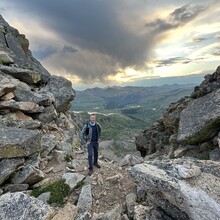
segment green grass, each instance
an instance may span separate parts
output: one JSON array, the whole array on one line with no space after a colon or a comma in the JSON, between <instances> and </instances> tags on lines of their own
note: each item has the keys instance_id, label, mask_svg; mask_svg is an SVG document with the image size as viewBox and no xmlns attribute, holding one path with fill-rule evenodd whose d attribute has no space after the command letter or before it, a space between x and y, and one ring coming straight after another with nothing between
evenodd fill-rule
<instances>
[{"instance_id":1,"label":"green grass","mask_svg":"<svg viewBox=\"0 0 220 220\"><path fill-rule=\"evenodd\" d=\"M31 195L35 197L37 197L43 193L47 192L51 192L51 195L48 201L49 204L54 204L54 203L58 205L63 206L64 204L64 198L69 195L70 189L70 188L66 183L65 185L65 180L59 180L55 182L47 185L42 186L38 188L34 189L33 190Z\"/></svg>"}]
</instances>

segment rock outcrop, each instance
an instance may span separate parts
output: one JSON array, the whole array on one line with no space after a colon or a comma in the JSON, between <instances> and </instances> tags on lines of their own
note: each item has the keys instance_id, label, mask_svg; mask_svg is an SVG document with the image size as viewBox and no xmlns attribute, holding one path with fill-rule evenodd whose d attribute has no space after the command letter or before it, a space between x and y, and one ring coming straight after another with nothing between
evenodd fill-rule
<instances>
[{"instance_id":1,"label":"rock outcrop","mask_svg":"<svg viewBox=\"0 0 220 220\"><path fill-rule=\"evenodd\" d=\"M176 102L171 104L162 116L151 127L144 130L136 139L136 146L144 158L145 162L134 166L130 171L137 185L137 198L139 193L144 191L145 198L139 200L139 204L134 207L134 216L142 216L143 218L154 219L154 213L157 213L157 219L191 219L195 220L200 219L220 219L219 180L220 138L219 104L220 84L220 66L216 71L212 74L207 75L200 86L196 86L190 97L185 97Z\"/></svg>"},{"instance_id":2,"label":"rock outcrop","mask_svg":"<svg viewBox=\"0 0 220 220\"><path fill-rule=\"evenodd\" d=\"M65 157L71 157L75 154L75 150L80 146L78 139L79 125L79 120L75 114L68 111L75 96L75 92L72 87L72 83L63 77L59 76L53 76L33 57L29 48L29 43L25 36L19 33L16 29L12 27L0 16L0 134L1 138L0 143L0 190L2 195L0 197L0 205L1 209L0 214L0 219L51 219L55 213L53 208L43 202L28 195L28 190L31 190L33 185L43 180L53 170L55 174L57 170L63 169L65 173ZM55 151L59 151L63 157L62 166L57 166L53 169L53 156ZM68 151L61 146L69 145ZM22 191L27 193L16 193ZM15 192L14 194L6 192Z\"/></svg>"},{"instance_id":3,"label":"rock outcrop","mask_svg":"<svg viewBox=\"0 0 220 220\"><path fill-rule=\"evenodd\" d=\"M201 159L208 159L210 152L216 148L218 148L218 133L220 132L219 125L219 104L220 82L220 77L219 66L216 71L212 74L207 75L201 85L196 87L192 93L191 97L185 97L176 102L171 104L162 116L153 125L142 132L136 139L136 143L137 149L141 152L143 157L150 159L159 157L164 158L172 158L186 156L192 156Z\"/></svg>"},{"instance_id":4,"label":"rock outcrop","mask_svg":"<svg viewBox=\"0 0 220 220\"><path fill-rule=\"evenodd\" d=\"M220 175L219 171L220 165L218 162L181 159L177 159L175 160L166 160L162 161L146 162L140 165L135 165L131 170L132 175L139 187L146 191L147 199L152 204L161 209L169 216L173 219L184 219L182 220L191 219L216 219L220 218L220 197L219 193Z\"/></svg>"}]
</instances>

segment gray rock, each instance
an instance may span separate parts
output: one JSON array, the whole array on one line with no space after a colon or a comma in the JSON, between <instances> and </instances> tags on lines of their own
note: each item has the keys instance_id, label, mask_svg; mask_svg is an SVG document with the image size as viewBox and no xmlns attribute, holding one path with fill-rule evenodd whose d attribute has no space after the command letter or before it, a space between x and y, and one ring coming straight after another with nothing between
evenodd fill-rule
<instances>
[{"instance_id":1,"label":"gray rock","mask_svg":"<svg viewBox=\"0 0 220 220\"><path fill-rule=\"evenodd\" d=\"M49 123L54 120L57 116L57 114L56 110L52 104L51 106L45 107L42 113L34 115L32 117L39 120L40 121L44 123Z\"/></svg>"},{"instance_id":2,"label":"gray rock","mask_svg":"<svg viewBox=\"0 0 220 220\"><path fill-rule=\"evenodd\" d=\"M41 74L41 83L45 84L48 83L48 82L51 77L50 73L42 66L40 62L33 57L29 51L27 54L27 56L28 60L32 68Z\"/></svg>"},{"instance_id":3,"label":"gray rock","mask_svg":"<svg viewBox=\"0 0 220 220\"><path fill-rule=\"evenodd\" d=\"M33 102L43 106L49 106L53 103L54 99L53 95L49 93L45 93L44 91L39 91L35 92L31 90L31 89L27 84L23 82L19 82L14 92L15 97L17 101Z\"/></svg>"},{"instance_id":4,"label":"gray rock","mask_svg":"<svg viewBox=\"0 0 220 220\"><path fill-rule=\"evenodd\" d=\"M70 102L74 99L75 95L75 92L72 87L72 83L68 80L63 77L57 76L52 76L47 85L45 89L47 91L53 94L53 95L55 99L54 105L58 113L59 112L63 112L67 111L70 107Z\"/></svg>"},{"instance_id":5,"label":"gray rock","mask_svg":"<svg viewBox=\"0 0 220 220\"><path fill-rule=\"evenodd\" d=\"M129 218L132 219L134 218L134 208L136 204L136 202L137 196L133 193L131 193L127 195L126 198L127 213Z\"/></svg>"},{"instance_id":6,"label":"gray rock","mask_svg":"<svg viewBox=\"0 0 220 220\"><path fill-rule=\"evenodd\" d=\"M2 189L0 189L0 196L4 193Z\"/></svg>"},{"instance_id":7,"label":"gray rock","mask_svg":"<svg viewBox=\"0 0 220 220\"><path fill-rule=\"evenodd\" d=\"M42 123L42 122L35 120L15 120L11 121L8 121L4 122L4 125L10 127L24 128L27 129L36 129L41 127Z\"/></svg>"},{"instance_id":8,"label":"gray rock","mask_svg":"<svg viewBox=\"0 0 220 220\"><path fill-rule=\"evenodd\" d=\"M132 155L131 164L133 166L137 164L143 163L144 159L141 157L137 155Z\"/></svg>"},{"instance_id":9,"label":"gray rock","mask_svg":"<svg viewBox=\"0 0 220 220\"><path fill-rule=\"evenodd\" d=\"M44 176L43 172L36 168L31 165L28 165L23 168L23 169L18 172L11 178L11 182L15 184L19 184L26 183L30 185L30 186L40 181L44 178Z\"/></svg>"},{"instance_id":10,"label":"gray rock","mask_svg":"<svg viewBox=\"0 0 220 220\"><path fill-rule=\"evenodd\" d=\"M9 184L4 187L4 192L13 192L26 191L29 187L29 185L27 184Z\"/></svg>"},{"instance_id":11,"label":"gray rock","mask_svg":"<svg viewBox=\"0 0 220 220\"><path fill-rule=\"evenodd\" d=\"M70 189L71 190L72 190L81 182L82 182L85 177L84 175L77 173L65 173L64 175L63 173L62 179L63 179L67 180L64 182L69 185Z\"/></svg>"},{"instance_id":12,"label":"gray rock","mask_svg":"<svg viewBox=\"0 0 220 220\"><path fill-rule=\"evenodd\" d=\"M43 135L41 141L42 150L41 153L41 157L45 157L54 149L56 145L56 141L54 140L53 139L53 138L47 135Z\"/></svg>"},{"instance_id":13,"label":"gray rock","mask_svg":"<svg viewBox=\"0 0 220 220\"><path fill-rule=\"evenodd\" d=\"M0 173L0 185L12 175L19 167L23 165L24 161L24 158L13 158L11 159L0 159L0 168L1 166Z\"/></svg>"},{"instance_id":14,"label":"gray rock","mask_svg":"<svg viewBox=\"0 0 220 220\"><path fill-rule=\"evenodd\" d=\"M220 149L218 148L215 149L210 152L209 153L209 159L215 161L220 161Z\"/></svg>"},{"instance_id":15,"label":"gray rock","mask_svg":"<svg viewBox=\"0 0 220 220\"><path fill-rule=\"evenodd\" d=\"M120 220L121 218L122 210L122 206L120 204L116 204L118 205L114 205L116 206L111 209L111 210L104 214L100 214L97 218L97 220Z\"/></svg>"},{"instance_id":16,"label":"gray rock","mask_svg":"<svg viewBox=\"0 0 220 220\"><path fill-rule=\"evenodd\" d=\"M74 155L73 148L71 144L63 141L62 141L58 143L60 144L59 145L64 154L64 156L70 156L74 157Z\"/></svg>"},{"instance_id":17,"label":"gray rock","mask_svg":"<svg viewBox=\"0 0 220 220\"><path fill-rule=\"evenodd\" d=\"M194 220L201 219L218 219L220 216L220 199L219 192L220 180L219 163L211 161L207 161L176 159L178 160L170 160L147 162L143 164L137 165L131 168L131 173L135 181L139 187L144 187L147 191L148 201L158 207L174 219L190 219ZM181 166L181 172L179 171Z\"/></svg>"},{"instance_id":18,"label":"gray rock","mask_svg":"<svg viewBox=\"0 0 220 220\"><path fill-rule=\"evenodd\" d=\"M31 102L18 102L13 100L10 100L6 101L0 101L0 109L5 109L16 110L20 110L25 112L34 110L38 108L39 107L38 104Z\"/></svg>"},{"instance_id":19,"label":"gray rock","mask_svg":"<svg viewBox=\"0 0 220 220\"><path fill-rule=\"evenodd\" d=\"M7 75L0 71L0 96L2 96L6 94L14 91L16 87L19 83L19 80L15 79L12 77Z\"/></svg>"},{"instance_id":20,"label":"gray rock","mask_svg":"<svg viewBox=\"0 0 220 220\"><path fill-rule=\"evenodd\" d=\"M1 51L0 54L0 64L6 64L7 65L15 63L14 62L14 61L9 55L9 54L3 51Z\"/></svg>"},{"instance_id":21,"label":"gray rock","mask_svg":"<svg viewBox=\"0 0 220 220\"><path fill-rule=\"evenodd\" d=\"M180 117L178 136L178 142L192 144L204 141L204 140L209 139L213 137L217 134L220 123L220 89L213 92L195 100L189 104L189 106L181 112Z\"/></svg>"},{"instance_id":22,"label":"gray rock","mask_svg":"<svg viewBox=\"0 0 220 220\"><path fill-rule=\"evenodd\" d=\"M5 73L10 75L22 81L23 82L30 84L34 84L38 83L41 79L41 74L35 71L21 68L13 67L8 66L0 65L0 70Z\"/></svg>"},{"instance_id":23,"label":"gray rock","mask_svg":"<svg viewBox=\"0 0 220 220\"><path fill-rule=\"evenodd\" d=\"M24 66L27 65L27 58L24 51L23 50L17 38L11 33L6 33L5 36L6 41L8 46L13 52L16 55L13 57L15 62L16 63L20 66Z\"/></svg>"},{"instance_id":24,"label":"gray rock","mask_svg":"<svg viewBox=\"0 0 220 220\"><path fill-rule=\"evenodd\" d=\"M44 203L48 202L49 198L50 200L51 192L46 192L41 194L36 198L38 199L44 202Z\"/></svg>"},{"instance_id":25,"label":"gray rock","mask_svg":"<svg viewBox=\"0 0 220 220\"><path fill-rule=\"evenodd\" d=\"M92 200L91 185L89 184L90 185L83 186L83 187L80 194L77 204L77 206L79 209L79 213L90 212L92 207Z\"/></svg>"},{"instance_id":26,"label":"gray rock","mask_svg":"<svg viewBox=\"0 0 220 220\"><path fill-rule=\"evenodd\" d=\"M64 156L63 152L58 150L54 150L53 153L53 158L55 162L56 160L56 163L61 164L62 164L62 163L64 160Z\"/></svg>"},{"instance_id":27,"label":"gray rock","mask_svg":"<svg viewBox=\"0 0 220 220\"><path fill-rule=\"evenodd\" d=\"M31 197L23 193L19 192L15 193L9 193L3 194L0 198L0 219L3 220L33 220L47 220L52 218L55 213L53 209L48 205L47 205L41 201L33 197Z\"/></svg>"},{"instance_id":28,"label":"gray rock","mask_svg":"<svg viewBox=\"0 0 220 220\"><path fill-rule=\"evenodd\" d=\"M201 174L201 170L200 167L196 166L190 166L178 165L177 167L176 165L177 171L180 177L184 179L188 179L193 177L197 177Z\"/></svg>"},{"instance_id":29,"label":"gray rock","mask_svg":"<svg viewBox=\"0 0 220 220\"><path fill-rule=\"evenodd\" d=\"M134 208L134 220L152 220L150 219L150 215L149 212L150 212L149 207L141 205L140 203L138 206L137 204Z\"/></svg>"},{"instance_id":30,"label":"gray rock","mask_svg":"<svg viewBox=\"0 0 220 220\"><path fill-rule=\"evenodd\" d=\"M38 151L40 151L41 145L41 141L40 143L41 137L41 133L38 131L33 131L25 129L18 128L0 127L0 138L1 136L0 143L0 158L5 158L22 157L26 157Z\"/></svg>"}]
</instances>

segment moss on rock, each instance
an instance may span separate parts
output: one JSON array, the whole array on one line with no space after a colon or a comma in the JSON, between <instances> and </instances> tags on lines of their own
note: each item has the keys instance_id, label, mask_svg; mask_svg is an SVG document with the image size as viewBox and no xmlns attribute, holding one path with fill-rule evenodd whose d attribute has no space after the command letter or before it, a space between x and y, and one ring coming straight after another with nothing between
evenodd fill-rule
<instances>
[{"instance_id":1,"label":"moss on rock","mask_svg":"<svg viewBox=\"0 0 220 220\"><path fill-rule=\"evenodd\" d=\"M48 201L49 204L56 203L54 204L61 205L61 207L64 203L64 198L69 195L70 189L70 188L65 182L65 180L59 180L53 183L42 186L33 190L31 195L35 197L37 197L41 194L47 192L51 192L51 195Z\"/></svg>"}]
</instances>

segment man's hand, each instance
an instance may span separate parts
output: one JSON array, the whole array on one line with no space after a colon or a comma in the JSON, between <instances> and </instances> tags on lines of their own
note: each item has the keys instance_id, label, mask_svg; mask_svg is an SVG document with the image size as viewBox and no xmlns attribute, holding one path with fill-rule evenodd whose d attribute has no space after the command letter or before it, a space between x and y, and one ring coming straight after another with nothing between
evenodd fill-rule
<instances>
[{"instance_id":1,"label":"man's hand","mask_svg":"<svg viewBox=\"0 0 220 220\"><path fill-rule=\"evenodd\" d=\"M91 143L90 141L87 141L86 144L87 145Z\"/></svg>"}]
</instances>

